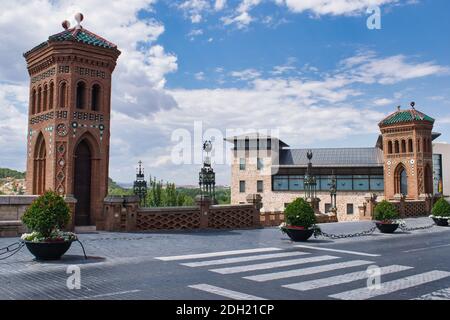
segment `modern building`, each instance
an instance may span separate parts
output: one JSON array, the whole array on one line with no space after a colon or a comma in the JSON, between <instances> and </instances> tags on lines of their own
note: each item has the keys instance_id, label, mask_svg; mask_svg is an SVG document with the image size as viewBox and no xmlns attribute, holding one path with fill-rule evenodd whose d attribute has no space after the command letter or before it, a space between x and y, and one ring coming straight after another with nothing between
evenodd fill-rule
<instances>
[{"instance_id":1,"label":"modern building","mask_svg":"<svg viewBox=\"0 0 450 320\"><path fill-rule=\"evenodd\" d=\"M317 197L320 201L319 211L326 213L332 209L330 188L333 176L336 180L337 198L337 216L339 221L360 220L358 212L368 197L376 195L378 199L418 201L439 193L450 194L450 145L438 143L434 144L436 149L433 155L433 141L441 135L432 131L434 119L416 110L413 103L412 108L407 110L398 109L379 123L381 133L374 147L360 148L335 148L311 149L312 153L313 174L316 178ZM233 143L231 173L231 204L245 203L247 194L259 193L262 197L263 206L262 211L269 212L279 212L284 210L285 206L298 197L305 196L304 180L308 162L307 155L308 149L293 149L280 139L256 133L227 137L226 141Z\"/></svg>"}]
</instances>

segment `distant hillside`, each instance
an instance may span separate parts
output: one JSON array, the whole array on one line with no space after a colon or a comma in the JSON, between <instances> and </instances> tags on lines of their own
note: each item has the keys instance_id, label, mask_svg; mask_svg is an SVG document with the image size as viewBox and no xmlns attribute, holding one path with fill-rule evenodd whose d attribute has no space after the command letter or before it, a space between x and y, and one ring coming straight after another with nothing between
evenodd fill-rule
<instances>
[{"instance_id":1,"label":"distant hillside","mask_svg":"<svg viewBox=\"0 0 450 320\"><path fill-rule=\"evenodd\" d=\"M0 168L0 179L3 178L7 178L24 179L25 177L25 173L23 172L21 172L7 168Z\"/></svg>"}]
</instances>

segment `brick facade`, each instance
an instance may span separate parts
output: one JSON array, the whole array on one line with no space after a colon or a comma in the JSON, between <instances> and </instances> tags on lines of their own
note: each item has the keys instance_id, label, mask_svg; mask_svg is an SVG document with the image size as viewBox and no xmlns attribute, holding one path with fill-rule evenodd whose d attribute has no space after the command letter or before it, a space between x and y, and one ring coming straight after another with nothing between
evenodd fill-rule
<instances>
[{"instance_id":1,"label":"brick facade","mask_svg":"<svg viewBox=\"0 0 450 320\"><path fill-rule=\"evenodd\" d=\"M111 98L111 76L120 52L116 47L98 46L73 40L69 37L65 40L57 41L53 35L48 41L24 54L30 78L30 95L27 146L27 165L26 188L28 194L41 194L46 190L54 190L62 195L72 195L76 193L75 182L78 148L83 145L89 150L89 166L91 177L79 177L79 179L90 179L88 195L83 203L78 202L77 207L83 205L87 208L89 225L100 222L103 208L103 200L107 194L108 180ZM89 32L76 28L72 30L66 30L65 34L80 32Z\"/></svg>"}]
</instances>

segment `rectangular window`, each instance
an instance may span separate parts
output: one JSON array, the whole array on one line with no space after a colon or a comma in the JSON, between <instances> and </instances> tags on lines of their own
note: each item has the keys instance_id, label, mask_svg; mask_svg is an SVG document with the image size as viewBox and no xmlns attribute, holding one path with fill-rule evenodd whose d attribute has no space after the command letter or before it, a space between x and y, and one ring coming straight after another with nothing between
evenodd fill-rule
<instances>
[{"instance_id":1,"label":"rectangular window","mask_svg":"<svg viewBox=\"0 0 450 320\"><path fill-rule=\"evenodd\" d=\"M257 183L257 192L263 192L263 180L258 180Z\"/></svg>"},{"instance_id":2,"label":"rectangular window","mask_svg":"<svg viewBox=\"0 0 450 320\"><path fill-rule=\"evenodd\" d=\"M354 178L353 182L354 190L361 191L368 191L369 189L369 176L365 175L356 175L352 177Z\"/></svg>"},{"instance_id":3,"label":"rectangular window","mask_svg":"<svg viewBox=\"0 0 450 320\"><path fill-rule=\"evenodd\" d=\"M262 170L264 167L263 159L261 158L257 158L257 170Z\"/></svg>"},{"instance_id":4,"label":"rectangular window","mask_svg":"<svg viewBox=\"0 0 450 320\"><path fill-rule=\"evenodd\" d=\"M325 203L325 213L329 213L331 210L331 203Z\"/></svg>"},{"instance_id":5,"label":"rectangular window","mask_svg":"<svg viewBox=\"0 0 450 320\"><path fill-rule=\"evenodd\" d=\"M304 180L303 176L289 176L289 190L293 191L297 191L304 190Z\"/></svg>"},{"instance_id":6,"label":"rectangular window","mask_svg":"<svg viewBox=\"0 0 450 320\"><path fill-rule=\"evenodd\" d=\"M375 191L383 191L384 189L384 178L381 174L381 176L376 175L378 176L370 176L370 190Z\"/></svg>"},{"instance_id":7,"label":"rectangular window","mask_svg":"<svg viewBox=\"0 0 450 320\"><path fill-rule=\"evenodd\" d=\"M239 191L240 193L244 193L245 191L245 181L240 181L239 184Z\"/></svg>"},{"instance_id":8,"label":"rectangular window","mask_svg":"<svg viewBox=\"0 0 450 320\"><path fill-rule=\"evenodd\" d=\"M276 191L287 191L289 188L289 181L288 176L273 176L273 190Z\"/></svg>"},{"instance_id":9,"label":"rectangular window","mask_svg":"<svg viewBox=\"0 0 450 320\"><path fill-rule=\"evenodd\" d=\"M354 205L352 204L347 204L347 214L350 215L354 213Z\"/></svg>"},{"instance_id":10,"label":"rectangular window","mask_svg":"<svg viewBox=\"0 0 450 320\"><path fill-rule=\"evenodd\" d=\"M246 168L246 163L245 158L240 158L239 161L239 169L241 170L245 170Z\"/></svg>"},{"instance_id":11,"label":"rectangular window","mask_svg":"<svg viewBox=\"0 0 450 320\"><path fill-rule=\"evenodd\" d=\"M337 190L344 191L349 191L353 190L353 181L352 176L338 176L337 179Z\"/></svg>"}]
</instances>

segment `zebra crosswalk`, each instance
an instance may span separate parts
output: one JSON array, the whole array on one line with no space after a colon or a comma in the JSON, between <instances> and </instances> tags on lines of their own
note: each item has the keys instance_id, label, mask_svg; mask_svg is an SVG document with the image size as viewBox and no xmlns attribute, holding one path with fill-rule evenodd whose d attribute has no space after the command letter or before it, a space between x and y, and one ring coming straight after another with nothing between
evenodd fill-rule
<instances>
[{"instance_id":1,"label":"zebra crosswalk","mask_svg":"<svg viewBox=\"0 0 450 320\"><path fill-rule=\"evenodd\" d=\"M266 299L258 292L257 296L250 292L239 292L248 291L255 286L249 284L265 283L273 286L281 300L285 294L290 296L298 294L298 299L302 299L302 293L322 290L324 298L347 300L363 300L375 298L392 299L403 297L406 290L414 287L434 288L440 280L447 279L443 283L447 287L449 283L450 272L438 270L429 270L425 272L416 272L414 267L395 264L380 266L378 270L381 277L380 287L368 286L366 281L373 274L368 271L368 267L377 267L378 263L373 260L380 255L327 248L308 246L295 246L295 249L267 248L260 248L181 255L177 256L157 257L156 259L169 262L174 261L185 267L194 268L206 268L209 272L227 277L237 277L245 281L238 281L239 291L212 285L207 283L193 284L187 287L225 298L243 300L253 300ZM439 290L422 295L415 299L450 299L448 288L441 288ZM369 259L351 259L350 255L364 256ZM390 281L383 281L386 275ZM333 255L323 254L333 252Z\"/></svg>"}]
</instances>

